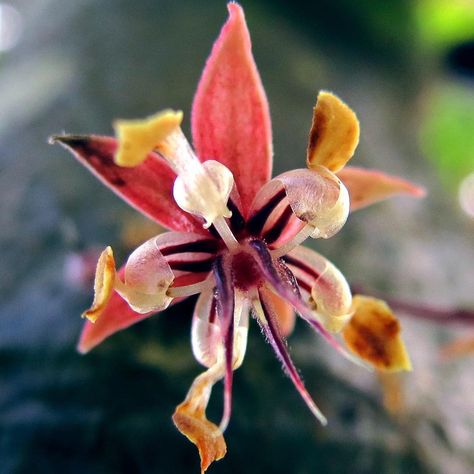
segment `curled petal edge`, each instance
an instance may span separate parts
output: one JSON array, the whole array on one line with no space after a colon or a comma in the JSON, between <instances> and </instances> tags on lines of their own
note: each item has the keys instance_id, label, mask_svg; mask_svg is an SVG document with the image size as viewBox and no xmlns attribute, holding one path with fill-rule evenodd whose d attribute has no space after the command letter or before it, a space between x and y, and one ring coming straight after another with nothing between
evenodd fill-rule
<instances>
[{"instance_id":1,"label":"curled petal edge","mask_svg":"<svg viewBox=\"0 0 474 474\"><path fill-rule=\"evenodd\" d=\"M113 293L116 274L115 262L112 249L109 245L101 254L99 257L96 269L94 285L94 299L91 307L82 313L82 317L87 319L94 324L101 315L106 307Z\"/></svg>"}]
</instances>

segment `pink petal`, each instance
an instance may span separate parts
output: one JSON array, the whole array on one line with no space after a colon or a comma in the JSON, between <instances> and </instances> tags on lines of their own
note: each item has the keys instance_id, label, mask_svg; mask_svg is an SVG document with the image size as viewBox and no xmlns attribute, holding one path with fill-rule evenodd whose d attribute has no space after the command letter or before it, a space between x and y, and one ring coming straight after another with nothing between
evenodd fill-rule
<instances>
[{"instance_id":1,"label":"pink petal","mask_svg":"<svg viewBox=\"0 0 474 474\"><path fill-rule=\"evenodd\" d=\"M117 194L139 211L169 229L183 231L191 231L207 234L199 220L181 210L174 201L172 190L176 175L161 157L155 154L150 154L143 164L130 168L116 166L113 157L117 147L117 142L114 138L99 136L65 136L52 137L51 142L58 142L74 154L76 158Z\"/></svg>"},{"instance_id":2,"label":"pink petal","mask_svg":"<svg viewBox=\"0 0 474 474\"><path fill-rule=\"evenodd\" d=\"M201 160L213 159L221 162L232 171L241 196L244 215L246 214L253 198L258 190L271 176L272 156L271 125L267 100L251 51L251 43L242 8L237 3L228 3L229 18L215 43L202 75L193 104L192 117L192 130L195 149Z\"/></svg>"},{"instance_id":3,"label":"pink petal","mask_svg":"<svg viewBox=\"0 0 474 474\"><path fill-rule=\"evenodd\" d=\"M350 207L351 211L357 210L393 196L401 194L405 194L420 198L425 196L426 192L423 188L401 178L383 173L379 171L354 167L346 167L337 173L338 177L342 180L349 192L350 198Z\"/></svg>"}]
</instances>

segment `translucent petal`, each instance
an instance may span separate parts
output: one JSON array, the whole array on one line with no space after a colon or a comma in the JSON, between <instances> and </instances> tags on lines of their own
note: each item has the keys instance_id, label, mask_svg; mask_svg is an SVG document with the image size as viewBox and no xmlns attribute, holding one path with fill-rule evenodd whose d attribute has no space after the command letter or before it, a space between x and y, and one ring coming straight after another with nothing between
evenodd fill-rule
<instances>
[{"instance_id":1,"label":"translucent petal","mask_svg":"<svg viewBox=\"0 0 474 474\"><path fill-rule=\"evenodd\" d=\"M192 323L191 337L193 353L197 361L206 367L210 367L216 363L219 356L224 353L224 349L221 330L217 318L217 313L216 302L212 291L202 292L198 299L194 311ZM234 356L233 367L235 371L242 363L246 350L248 330L248 307L244 297L236 292L234 311Z\"/></svg>"},{"instance_id":2,"label":"translucent petal","mask_svg":"<svg viewBox=\"0 0 474 474\"><path fill-rule=\"evenodd\" d=\"M203 292L198 299L194 311L192 322L191 337L193 353L197 361L206 367L210 367L216 363L219 351L223 351L221 330L216 319L216 306L213 291Z\"/></svg>"},{"instance_id":3,"label":"translucent petal","mask_svg":"<svg viewBox=\"0 0 474 474\"><path fill-rule=\"evenodd\" d=\"M413 369L409 357L400 335L401 330L399 322L385 302L381 300L361 295L356 295L353 300L354 315L344 329L342 333L345 341L349 349L381 371L394 372Z\"/></svg>"},{"instance_id":4,"label":"translucent petal","mask_svg":"<svg viewBox=\"0 0 474 474\"><path fill-rule=\"evenodd\" d=\"M153 149L171 133L180 126L182 119L182 112L177 112L170 110L165 110L145 119L131 120L119 120L115 121L114 126L119 144L115 157L115 163L120 166L127 167L134 167L142 163Z\"/></svg>"},{"instance_id":5,"label":"translucent petal","mask_svg":"<svg viewBox=\"0 0 474 474\"><path fill-rule=\"evenodd\" d=\"M315 229L312 234L312 238L329 238L339 231L347 220L349 209L349 198L346 188L334 174L322 167L318 167L313 170L295 170L284 173L275 178L283 183L289 203L297 217Z\"/></svg>"},{"instance_id":6,"label":"translucent petal","mask_svg":"<svg viewBox=\"0 0 474 474\"><path fill-rule=\"evenodd\" d=\"M386 174L376 170L372 170L354 167L347 167L338 172L338 176L348 189L350 200L350 207L351 211L357 210L393 196L404 194L419 198L424 197L426 193L423 188L399 177Z\"/></svg>"},{"instance_id":7,"label":"translucent petal","mask_svg":"<svg viewBox=\"0 0 474 474\"><path fill-rule=\"evenodd\" d=\"M314 109L312 126L309 137L309 141L307 153L307 165L311 170L318 166L323 166L334 172L340 171L353 155L359 140L359 123L355 114L349 107L336 96L329 92L321 91L318 96L317 102Z\"/></svg>"},{"instance_id":8,"label":"translucent petal","mask_svg":"<svg viewBox=\"0 0 474 474\"><path fill-rule=\"evenodd\" d=\"M152 238L136 249L130 256L125 267L124 275L125 279L124 284L117 278L116 285L116 290L123 298L127 300L132 309L140 313L146 313L152 311L160 311L166 308L171 302L171 298L167 296L166 292L174 279L174 276L169 265L157 246L156 238Z\"/></svg>"},{"instance_id":9,"label":"translucent petal","mask_svg":"<svg viewBox=\"0 0 474 474\"><path fill-rule=\"evenodd\" d=\"M111 297L113 292L116 272L113 251L109 245L101 254L98 260L95 276L94 289L95 294L93 302L90 308L81 315L94 323L100 317Z\"/></svg>"},{"instance_id":10,"label":"translucent petal","mask_svg":"<svg viewBox=\"0 0 474 474\"><path fill-rule=\"evenodd\" d=\"M327 259L313 250L300 246L293 250L285 257L285 261L296 277L308 290L308 304L312 309L314 315L329 332L339 332L352 316L352 298L350 288L343 274Z\"/></svg>"}]
</instances>

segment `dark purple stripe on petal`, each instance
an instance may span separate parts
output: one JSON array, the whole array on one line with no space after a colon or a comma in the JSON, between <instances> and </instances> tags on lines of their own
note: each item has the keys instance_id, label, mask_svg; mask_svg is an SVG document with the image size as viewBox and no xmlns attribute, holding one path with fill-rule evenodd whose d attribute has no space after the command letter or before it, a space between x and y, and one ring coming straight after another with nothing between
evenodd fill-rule
<instances>
[{"instance_id":1,"label":"dark purple stripe on petal","mask_svg":"<svg viewBox=\"0 0 474 474\"><path fill-rule=\"evenodd\" d=\"M189 252L195 252L212 253L216 252L219 246L218 242L214 239L205 239L192 242L167 246L159 248L163 256L168 256L174 254L184 253Z\"/></svg>"},{"instance_id":2,"label":"dark purple stripe on petal","mask_svg":"<svg viewBox=\"0 0 474 474\"><path fill-rule=\"evenodd\" d=\"M285 229L290 219L294 214L292 209L288 204L282 213L268 231L264 234L263 238L267 244L271 244L277 240Z\"/></svg>"},{"instance_id":3,"label":"dark purple stripe on petal","mask_svg":"<svg viewBox=\"0 0 474 474\"><path fill-rule=\"evenodd\" d=\"M307 274L313 279L318 279L321 275L315 270L300 260L297 259L289 255L285 255L282 259L284 261L288 264L292 265L296 267Z\"/></svg>"},{"instance_id":4,"label":"dark purple stripe on petal","mask_svg":"<svg viewBox=\"0 0 474 474\"><path fill-rule=\"evenodd\" d=\"M214 261L214 256L208 259L195 261L195 260L186 261L178 260L179 261L168 260L167 262L170 266L172 270L176 271L195 272L199 273L204 272L210 272L212 268L212 265Z\"/></svg>"},{"instance_id":5,"label":"dark purple stripe on petal","mask_svg":"<svg viewBox=\"0 0 474 474\"><path fill-rule=\"evenodd\" d=\"M264 227L267 220L270 215L274 210L286 196L286 191L282 189L274 195L267 203L254 213L248 222L247 227L252 235L258 236L261 232Z\"/></svg>"},{"instance_id":6,"label":"dark purple stripe on petal","mask_svg":"<svg viewBox=\"0 0 474 474\"><path fill-rule=\"evenodd\" d=\"M230 221L230 226L233 233L237 233L243 229L245 225L245 221L239 209L232 199L231 197L228 201L228 207L232 214Z\"/></svg>"}]
</instances>

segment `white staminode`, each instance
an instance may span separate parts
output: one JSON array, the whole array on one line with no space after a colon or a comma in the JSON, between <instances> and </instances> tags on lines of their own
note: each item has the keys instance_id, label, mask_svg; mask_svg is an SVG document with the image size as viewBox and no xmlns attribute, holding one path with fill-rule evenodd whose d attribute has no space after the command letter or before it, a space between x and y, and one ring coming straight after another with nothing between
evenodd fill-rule
<instances>
[{"instance_id":1,"label":"white staminode","mask_svg":"<svg viewBox=\"0 0 474 474\"><path fill-rule=\"evenodd\" d=\"M202 163L196 156L185 137L180 127L182 119L182 113L171 110L164 110L150 117L140 120L117 120L114 124L118 141L118 146L114 158L116 165L124 167L133 167L141 165L146 159L153 159L152 150L156 151L166 160L177 175L174 185L173 193L176 203L185 211L201 217L205 220L205 228L214 225L228 247L234 249L238 243L232 234L225 219L231 217L231 211L227 208L227 203L234 184L234 179L230 170L218 161L209 160Z\"/></svg>"},{"instance_id":2,"label":"white staminode","mask_svg":"<svg viewBox=\"0 0 474 474\"><path fill-rule=\"evenodd\" d=\"M230 170L222 164L212 159L201 163L195 155L181 129L177 128L174 132L169 135L157 148L160 154L167 160L178 176L174 184L173 195L177 204L185 211L203 217L206 222L204 227L208 228L213 224L229 248L235 247L237 243L224 218L229 218L232 214L227 205L228 200L234 184L234 179Z\"/></svg>"},{"instance_id":3,"label":"white staminode","mask_svg":"<svg viewBox=\"0 0 474 474\"><path fill-rule=\"evenodd\" d=\"M212 160L201 163L194 153L180 128L178 128L165 139L158 147L160 154L167 160L178 176L175 182L173 191L175 200L183 210L203 217L206 221L205 228L209 227L218 217L230 217L231 213L227 206L227 202L234 183L232 172L220 163Z\"/></svg>"}]
</instances>

